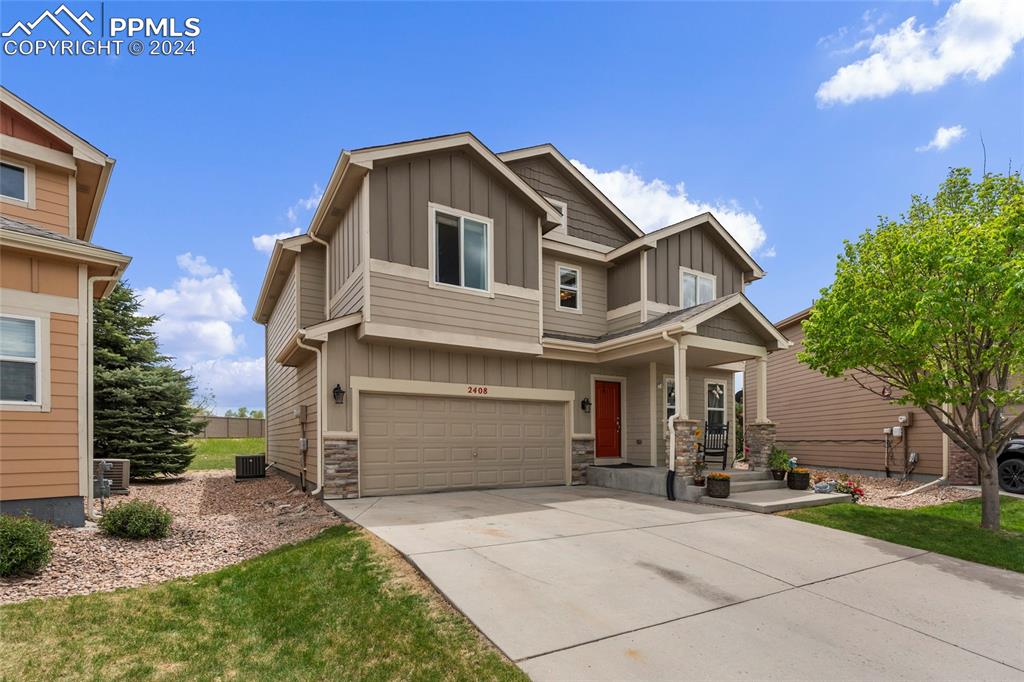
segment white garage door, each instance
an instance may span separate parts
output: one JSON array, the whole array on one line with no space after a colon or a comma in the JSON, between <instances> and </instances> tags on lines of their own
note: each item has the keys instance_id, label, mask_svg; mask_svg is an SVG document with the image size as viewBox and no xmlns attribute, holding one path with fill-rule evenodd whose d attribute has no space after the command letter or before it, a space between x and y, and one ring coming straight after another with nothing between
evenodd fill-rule
<instances>
[{"instance_id":1,"label":"white garage door","mask_svg":"<svg viewBox=\"0 0 1024 682\"><path fill-rule=\"evenodd\" d=\"M400 494L449 489L554 485L566 483L566 441L564 403L451 398L365 393L360 395L360 461L361 495L366 496Z\"/></svg>"}]
</instances>

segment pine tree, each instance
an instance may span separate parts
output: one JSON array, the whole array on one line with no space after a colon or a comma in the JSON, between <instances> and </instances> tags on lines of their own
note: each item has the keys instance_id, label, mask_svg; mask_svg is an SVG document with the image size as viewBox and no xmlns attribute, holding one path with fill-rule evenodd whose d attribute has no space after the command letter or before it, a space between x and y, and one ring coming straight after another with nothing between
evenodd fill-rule
<instances>
[{"instance_id":1,"label":"pine tree","mask_svg":"<svg viewBox=\"0 0 1024 682\"><path fill-rule=\"evenodd\" d=\"M195 456L191 439L202 430L202 424L192 421L197 411L191 404L196 390L194 380L188 373L170 366L170 358L160 353L153 326L158 318L139 314L142 303L126 283L118 283L111 295L96 303L94 314L94 450L95 458L125 458L131 460L131 477L141 479L182 474Z\"/></svg>"}]
</instances>

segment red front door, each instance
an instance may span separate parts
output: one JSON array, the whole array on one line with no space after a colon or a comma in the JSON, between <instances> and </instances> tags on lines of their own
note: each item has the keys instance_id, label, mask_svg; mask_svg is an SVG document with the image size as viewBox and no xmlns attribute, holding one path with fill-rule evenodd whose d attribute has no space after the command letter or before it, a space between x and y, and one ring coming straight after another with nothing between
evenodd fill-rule
<instances>
[{"instance_id":1,"label":"red front door","mask_svg":"<svg viewBox=\"0 0 1024 682\"><path fill-rule=\"evenodd\" d=\"M621 457L621 407L620 395L621 385L617 382L595 381L595 405L596 457Z\"/></svg>"}]
</instances>

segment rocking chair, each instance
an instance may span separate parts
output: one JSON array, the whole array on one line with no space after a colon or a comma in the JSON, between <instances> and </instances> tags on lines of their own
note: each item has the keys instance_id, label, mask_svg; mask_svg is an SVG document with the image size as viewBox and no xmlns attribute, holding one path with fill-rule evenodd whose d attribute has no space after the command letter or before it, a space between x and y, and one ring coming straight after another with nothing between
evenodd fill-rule
<instances>
[{"instance_id":1,"label":"rocking chair","mask_svg":"<svg viewBox=\"0 0 1024 682\"><path fill-rule=\"evenodd\" d=\"M722 464L722 470L726 469L728 460L728 444L729 424L713 425L705 423L704 436L704 440L701 450L705 462L711 459L721 458Z\"/></svg>"}]
</instances>

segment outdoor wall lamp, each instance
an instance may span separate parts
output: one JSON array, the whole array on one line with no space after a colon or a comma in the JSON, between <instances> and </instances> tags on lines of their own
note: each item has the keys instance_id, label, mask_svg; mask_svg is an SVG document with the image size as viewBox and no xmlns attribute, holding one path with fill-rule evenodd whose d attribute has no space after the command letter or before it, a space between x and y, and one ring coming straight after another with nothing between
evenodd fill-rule
<instances>
[{"instance_id":1,"label":"outdoor wall lamp","mask_svg":"<svg viewBox=\"0 0 1024 682\"><path fill-rule=\"evenodd\" d=\"M583 412L589 414L591 411L591 407L592 403L588 397L586 397L581 400L580 406Z\"/></svg>"},{"instance_id":2,"label":"outdoor wall lamp","mask_svg":"<svg viewBox=\"0 0 1024 682\"><path fill-rule=\"evenodd\" d=\"M341 388L340 384L336 384L332 391L333 398L335 403L340 405L344 403L344 398L346 391Z\"/></svg>"}]
</instances>

